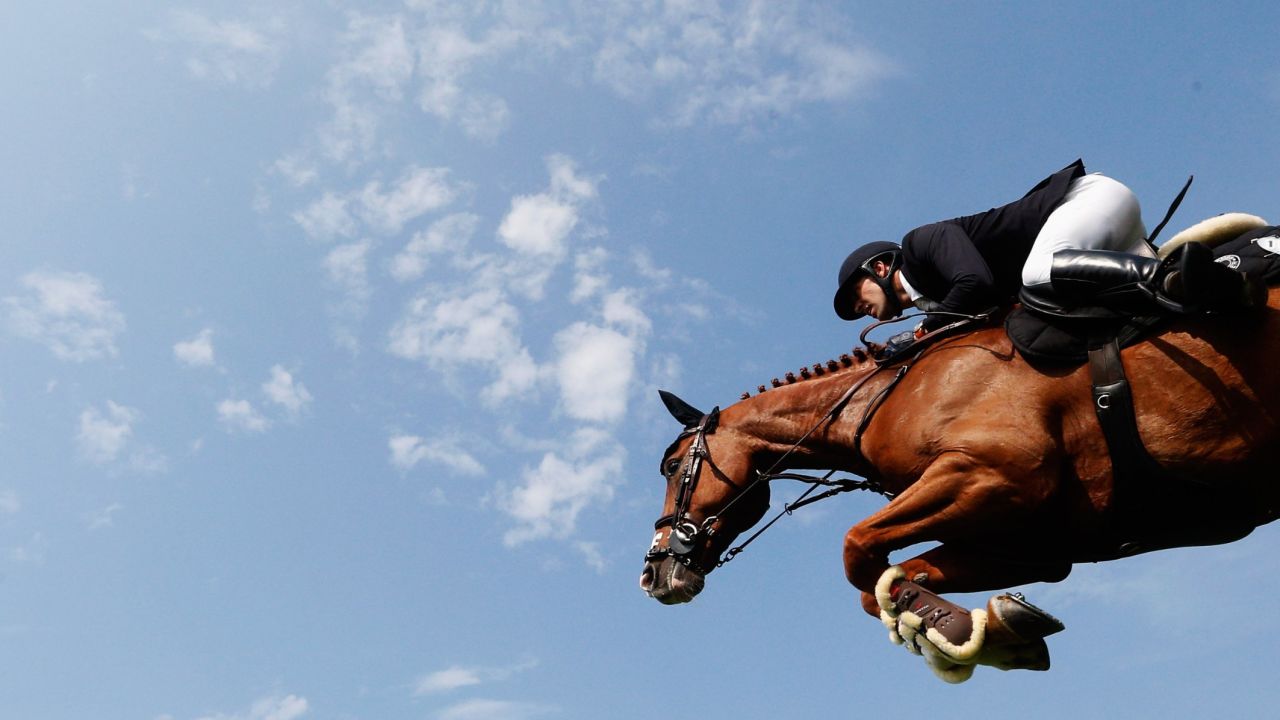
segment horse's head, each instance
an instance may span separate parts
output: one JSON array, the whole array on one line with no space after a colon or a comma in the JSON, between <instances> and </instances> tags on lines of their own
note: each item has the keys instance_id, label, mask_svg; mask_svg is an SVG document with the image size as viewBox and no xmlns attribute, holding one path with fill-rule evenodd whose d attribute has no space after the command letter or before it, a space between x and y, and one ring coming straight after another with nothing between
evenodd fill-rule
<instances>
[{"instance_id":1,"label":"horse's head","mask_svg":"<svg viewBox=\"0 0 1280 720\"><path fill-rule=\"evenodd\" d=\"M737 536L760 520L769 507L768 482L756 482L753 471L751 445L747 436L721 420L719 407L705 414L663 390L661 396L669 411L685 427L663 456L660 468L667 484L663 515L657 522L639 585L646 593L665 604L688 602L702 590L706 575L720 563L720 558Z\"/></svg>"}]
</instances>

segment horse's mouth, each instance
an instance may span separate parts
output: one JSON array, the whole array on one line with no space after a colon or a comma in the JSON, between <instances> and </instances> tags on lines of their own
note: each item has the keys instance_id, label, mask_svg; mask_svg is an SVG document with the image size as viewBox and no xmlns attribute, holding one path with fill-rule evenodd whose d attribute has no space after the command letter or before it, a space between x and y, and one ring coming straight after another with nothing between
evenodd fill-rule
<instances>
[{"instance_id":1,"label":"horse's mouth","mask_svg":"<svg viewBox=\"0 0 1280 720\"><path fill-rule=\"evenodd\" d=\"M646 563L640 579L640 587L646 594L664 604L670 605L690 602L705 586L705 576L668 557L656 562L650 561Z\"/></svg>"}]
</instances>

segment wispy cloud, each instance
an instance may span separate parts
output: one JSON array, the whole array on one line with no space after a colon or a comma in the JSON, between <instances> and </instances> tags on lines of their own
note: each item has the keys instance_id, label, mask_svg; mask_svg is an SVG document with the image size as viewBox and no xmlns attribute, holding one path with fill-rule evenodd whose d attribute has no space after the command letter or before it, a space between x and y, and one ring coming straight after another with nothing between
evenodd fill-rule
<instances>
[{"instance_id":1,"label":"wispy cloud","mask_svg":"<svg viewBox=\"0 0 1280 720\"><path fill-rule=\"evenodd\" d=\"M469 213L457 213L445 217L433 223L427 230L416 233L406 245L402 251L393 258L390 272L393 278L402 283L418 279L424 274L432 257L436 255L457 255L463 252L474 235L480 218L476 215Z\"/></svg>"},{"instance_id":2,"label":"wispy cloud","mask_svg":"<svg viewBox=\"0 0 1280 720\"><path fill-rule=\"evenodd\" d=\"M25 543L9 548L6 555L9 561L17 564L38 565L43 564L48 545L43 533L37 532L32 534Z\"/></svg>"},{"instance_id":3,"label":"wispy cloud","mask_svg":"<svg viewBox=\"0 0 1280 720\"><path fill-rule=\"evenodd\" d=\"M354 237L363 226L370 232L385 235L397 234L411 221L451 204L468 188L465 184L452 181L448 168L411 166L388 185L380 180L371 180L358 190L342 193L328 192L291 216L309 237L321 240L329 240L338 237Z\"/></svg>"},{"instance_id":4,"label":"wispy cloud","mask_svg":"<svg viewBox=\"0 0 1280 720\"><path fill-rule=\"evenodd\" d=\"M515 664L503 666L466 666L456 665L421 676L414 684L413 696L422 696L447 693L466 687L472 687L487 683L500 682L520 673L536 668L539 663L532 658Z\"/></svg>"},{"instance_id":5,"label":"wispy cloud","mask_svg":"<svg viewBox=\"0 0 1280 720\"><path fill-rule=\"evenodd\" d=\"M241 431L257 433L265 432L271 425L271 421L264 416L247 400L241 400L225 399L217 404L216 409L219 420L228 431Z\"/></svg>"},{"instance_id":6,"label":"wispy cloud","mask_svg":"<svg viewBox=\"0 0 1280 720\"><path fill-rule=\"evenodd\" d=\"M305 386L280 365L276 365L271 368L271 378L263 384L262 388L269 401L283 408L290 418L297 418L301 413L312 401L312 396Z\"/></svg>"},{"instance_id":7,"label":"wispy cloud","mask_svg":"<svg viewBox=\"0 0 1280 720\"><path fill-rule=\"evenodd\" d=\"M31 292L26 296L5 298L3 305L10 330L16 334L45 344L58 358L77 362L112 357L118 354L114 338L125 329L125 318L112 301L104 298L102 285L96 278L84 273L40 271L26 274L20 283Z\"/></svg>"},{"instance_id":8,"label":"wispy cloud","mask_svg":"<svg viewBox=\"0 0 1280 720\"><path fill-rule=\"evenodd\" d=\"M563 450L546 453L536 467L526 468L522 474L520 483L514 487L499 487L498 504L517 524L504 535L504 542L510 547L538 539L567 537L575 530L577 517L590 504L606 502L613 497L614 489L620 481L626 452L608 433L598 429L586 428L577 431L565 441Z\"/></svg>"},{"instance_id":9,"label":"wispy cloud","mask_svg":"<svg viewBox=\"0 0 1280 720\"><path fill-rule=\"evenodd\" d=\"M13 490L4 490L0 492L0 515L12 515L17 513L21 508L21 504L18 494Z\"/></svg>"},{"instance_id":10,"label":"wispy cloud","mask_svg":"<svg viewBox=\"0 0 1280 720\"><path fill-rule=\"evenodd\" d=\"M192 10L173 10L163 27L145 33L154 42L182 46L186 52L185 67L191 76L199 79L252 88L263 88L270 85L279 66L283 40L284 22L275 19L257 22L238 20L218 20Z\"/></svg>"},{"instance_id":11,"label":"wispy cloud","mask_svg":"<svg viewBox=\"0 0 1280 720\"><path fill-rule=\"evenodd\" d=\"M415 435L396 434L389 438L388 444L391 454L390 463L402 472L407 472L423 462L429 462L446 467L458 474L476 476L483 475L486 469L474 456L462 448L458 440L451 438L438 438L426 439Z\"/></svg>"},{"instance_id":12,"label":"wispy cloud","mask_svg":"<svg viewBox=\"0 0 1280 720\"><path fill-rule=\"evenodd\" d=\"M133 433L133 425L140 417L140 413L135 409L119 405L107 400L105 413L96 408L86 408L80 415L77 439L79 450L84 457L97 464L105 464L114 461L129 441Z\"/></svg>"},{"instance_id":13,"label":"wispy cloud","mask_svg":"<svg viewBox=\"0 0 1280 720\"><path fill-rule=\"evenodd\" d=\"M215 356L211 329L205 328L194 338L176 343L173 347L173 352L176 359L184 364L193 367L212 367L215 362Z\"/></svg>"},{"instance_id":14,"label":"wispy cloud","mask_svg":"<svg viewBox=\"0 0 1280 720\"><path fill-rule=\"evenodd\" d=\"M92 531L112 527L114 526L114 516L125 507L117 502L88 514L87 519L87 528Z\"/></svg>"},{"instance_id":15,"label":"wispy cloud","mask_svg":"<svg viewBox=\"0 0 1280 720\"><path fill-rule=\"evenodd\" d=\"M524 720L544 716L555 712L559 709L553 706L533 703L490 699L473 699L460 702L441 710L435 717L439 720Z\"/></svg>"},{"instance_id":16,"label":"wispy cloud","mask_svg":"<svg viewBox=\"0 0 1280 720\"><path fill-rule=\"evenodd\" d=\"M840 35L847 23L820 6L762 2L667 3L657 7L618 1L595 9L602 41L594 53L594 77L625 99L659 109L654 120L679 127L700 123L742 125L793 113L806 104L845 102L859 98L880 81L894 73L894 66L882 54Z\"/></svg>"},{"instance_id":17,"label":"wispy cloud","mask_svg":"<svg viewBox=\"0 0 1280 720\"><path fill-rule=\"evenodd\" d=\"M267 697L256 701L247 710L229 714L222 713L211 715L203 715L197 720L295 720L306 715L309 709L308 701L303 697L290 694L283 697Z\"/></svg>"},{"instance_id":18,"label":"wispy cloud","mask_svg":"<svg viewBox=\"0 0 1280 720\"><path fill-rule=\"evenodd\" d=\"M336 343L354 353L359 350L358 327L367 314L372 292L368 274L368 257L374 246L373 240L366 239L361 241L337 246L326 255L323 262L328 278L342 293L342 299L330 308L335 321L334 334Z\"/></svg>"}]
</instances>

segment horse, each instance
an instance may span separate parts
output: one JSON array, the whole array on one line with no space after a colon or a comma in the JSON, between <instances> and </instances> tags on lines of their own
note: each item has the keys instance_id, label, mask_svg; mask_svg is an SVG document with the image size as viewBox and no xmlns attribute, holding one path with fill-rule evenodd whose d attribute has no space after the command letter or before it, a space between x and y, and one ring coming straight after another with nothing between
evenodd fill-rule
<instances>
[{"instance_id":1,"label":"horse","mask_svg":"<svg viewBox=\"0 0 1280 720\"><path fill-rule=\"evenodd\" d=\"M944 599L944 593L997 591L1034 582L1063 582L1075 563L1107 561L1165 548L1226 543L1241 538L1280 515L1280 372L1280 289L1271 288L1265 307L1243 314L1179 318L1122 351L1141 440L1162 471L1157 477L1117 477L1095 411L1089 368L1035 366L1015 350L1004 328L992 324L949 335L906 358L884 362L861 350L751 396L706 414L667 392L662 397L684 429L663 455L660 470L667 484L664 504L640 579L641 590L666 605L692 601L738 537L761 521L770 507L769 481L801 468L853 473L893 499L847 531L843 544L843 567L866 612L884 622L893 641L920 655L943 680L962 683L978 665L1043 670L1050 664L1044 637L1063 628L1057 620L1016 594L995 596L984 609L966 610ZM890 553L923 542L941 544L892 566Z\"/></svg>"}]
</instances>

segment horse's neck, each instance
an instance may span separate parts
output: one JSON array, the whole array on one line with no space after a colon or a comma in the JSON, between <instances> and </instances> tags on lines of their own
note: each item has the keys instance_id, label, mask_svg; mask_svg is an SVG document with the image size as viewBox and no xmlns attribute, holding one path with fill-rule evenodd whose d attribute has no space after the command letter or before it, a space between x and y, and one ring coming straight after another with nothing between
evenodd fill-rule
<instances>
[{"instance_id":1,"label":"horse's neck","mask_svg":"<svg viewBox=\"0 0 1280 720\"><path fill-rule=\"evenodd\" d=\"M830 432L825 417L850 388L875 369L874 364L866 363L837 372L773 389L738 403L726 410L743 413L733 425L759 443L756 452L777 458L794 449L783 463L783 467L827 468L847 469L855 454L843 434ZM860 392L845 412L857 411L859 401L867 392ZM873 379L867 385L875 384Z\"/></svg>"}]
</instances>

